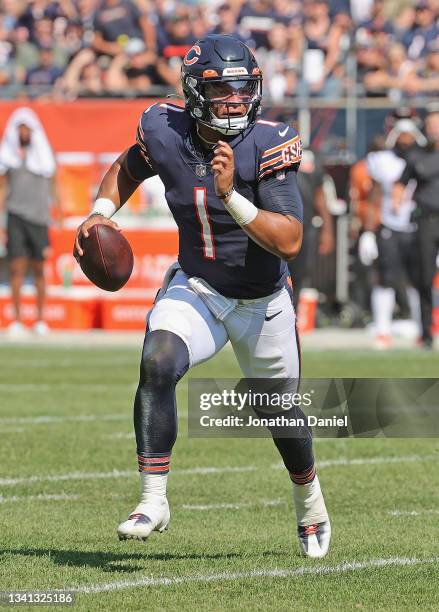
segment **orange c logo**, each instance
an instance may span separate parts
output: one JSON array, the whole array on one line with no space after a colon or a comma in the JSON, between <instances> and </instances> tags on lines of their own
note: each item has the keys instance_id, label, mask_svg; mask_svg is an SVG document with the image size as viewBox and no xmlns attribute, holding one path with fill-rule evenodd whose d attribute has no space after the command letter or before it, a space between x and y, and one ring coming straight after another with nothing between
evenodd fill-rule
<instances>
[{"instance_id":1,"label":"orange c logo","mask_svg":"<svg viewBox=\"0 0 439 612\"><path fill-rule=\"evenodd\" d=\"M199 46L198 45L194 45L187 53L184 59L184 64L187 66L191 65L197 62L201 54L201 50ZM193 51L195 54L193 57L189 58L189 56Z\"/></svg>"}]
</instances>

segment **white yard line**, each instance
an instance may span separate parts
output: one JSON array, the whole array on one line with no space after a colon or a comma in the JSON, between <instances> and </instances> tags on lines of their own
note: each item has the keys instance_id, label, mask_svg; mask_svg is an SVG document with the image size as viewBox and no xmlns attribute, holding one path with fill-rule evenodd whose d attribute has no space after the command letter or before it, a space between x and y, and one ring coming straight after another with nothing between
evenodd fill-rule
<instances>
[{"instance_id":1,"label":"white yard line","mask_svg":"<svg viewBox=\"0 0 439 612\"><path fill-rule=\"evenodd\" d=\"M393 557L385 559L374 559L357 562L345 562L337 565L327 566L304 566L293 569L276 568L272 569L259 569L237 572L224 572L213 574L201 574L177 577L140 577L136 579L76 587L65 587L66 591L86 594L99 593L141 587L172 586L178 586L193 583L208 583L239 580L248 580L258 578L294 578L309 575L313 576L344 573L371 569L391 567L411 567L421 565L430 565L439 563L439 557L435 557L423 559L416 558Z\"/></svg>"},{"instance_id":2,"label":"white yard line","mask_svg":"<svg viewBox=\"0 0 439 612\"><path fill-rule=\"evenodd\" d=\"M186 510L200 511L204 511L222 509L229 509L236 510L244 508L256 507L260 506L265 507L272 507L276 506L285 505L287 501L281 500L260 500L255 502L249 503L242 502L230 503L222 503L203 505L199 505L183 504L181 507Z\"/></svg>"},{"instance_id":3,"label":"white yard line","mask_svg":"<svg viewBox=\"0 0 439 612\"><path fill-rule=\"evenodd\" d=\"M22 433L26 430L23 428L7 428L5 429L0 429L0 435L10 433Z\"/></svg>"},{"instance_id":4,"label":"white yard line","mask_svg":"<svg viewBox=\"0 0 439 612\"><path fill-rule=\"evenodd\" d=\"M73 383L61 382L53 382L49 383L19 383L21 384L0 383L0 392L5 393L45 392L52 391L56 391L60 389L71 389L77 391L99 392L114 391L117 387L130 392L137 388L137 384L129 383L130 384L116 382L105 384L85 383L77 382Z\"/></svg>"},{"instance_id":5,"label":"white yard line","mask_svg":"<svg viewBox=\"0 0 439 612\"><path fill-rule=\"evenodd\" d=\"M0 495L0 504L7 503L16 502L39 501L66 501L75 500L80 498L80 495L55 494L37 494L39 495L21 496L4 496Z\"/></svg>"},{"instance_id":6,"label":"white yard line","mask_svg":"<svg viewBox=\"0 0 439 612\"><path fill-rule=\"evenodd\" d=\"M6 417L0 418L0 425L8 424L31 425L36 425L56 423L69 422L75 421L78 422L103 421L110 421L131 420L131 414L124 413L122 414L85 415L61 416L54 416L44 415L33 417Z\"/></svg>"},{"instance_id":7,"label":"white yard line","mask_svg":"<svg viewBox=\"0 0 439 612\"><path fill-rule=\"evenodd\" d=\"M396 510L388 511L388 515L396 517L400 517L417 516L432 514L436 515L439 514L439 509L436 508L432 509L410 510L403 511L405 510Z\"/></svg>"},{"instance_id":8,"label":"white yard line","mask_svg":"<svg viewBox=\"0 0 439 612\"><path fill-rule=\"evenodd\" d=\"M319 461L317 463L317 468L323 468L335 466L347 466L345 465L353 466L390 464L402 462L412 462L437 460L437 455L409 455L407 456L375 457L359 458L347 460L348 459L338 459Z\"/></svg>"},{"instance_id":9,"label":"white yard line","mask_svg":"<svg viewBox=\"0 0 439 612\"><path fill-rule=\"evenodd\" d=\"M133 470L114 470L110 472L77 472L58 475L44 475L12 478L0 478L0 486L7 486L23 484L30 484L34 482L80 480L91 480L112 478L133 477L138 473ZM317 469L333 466L340 466L345 467L361 465L374 465L394 463L419 462L437 460L437 455L409 455L407 456L385 457L375 457L352 459L342 459L322 461L317 463ZM198 475L233 473L237 473L259 471L266 468L259 466L250 466L216 467L204 467L184 469L176 469L172 471L173 475ZM284 465L278 464L270 465L270 469L280 469Z\"/></svg>"},{"instance_id":10,"label":"white yard line","mask_svg":"<svg viewBox=\"0 0 439 612\"><path fill-rule=\"evenodd\" d=\"M120 432L115 432L117 433L107 434L103 434L105 435L101 436L107 439L132 439L136 438L134 432L130 433Z\"/></svg>"}]
</instances>

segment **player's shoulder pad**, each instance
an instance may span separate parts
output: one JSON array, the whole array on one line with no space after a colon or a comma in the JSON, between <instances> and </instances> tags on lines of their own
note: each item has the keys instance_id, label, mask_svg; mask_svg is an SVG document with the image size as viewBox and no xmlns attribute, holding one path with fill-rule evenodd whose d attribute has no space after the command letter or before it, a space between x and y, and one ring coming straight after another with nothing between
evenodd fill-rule
<instances>
[{"instance_id":1,"label":"player's shoulder pad","mask_svg":"<svg viewBox=\"0 0 439 612\"><path fill-rule=\"evenodd\" d=\"M158 139L161 140L164 133L168 128L176 125L184 120L186 116L185 109L179 106L169 103L155 103L148 107L141 115L137 128L136 139L139 145L143 150L156 136L161 135Z\"/></svg>"},{"instance_id":2,"label":"player's shoulder pad","mask_svg":"<svg viewBox=\"0 0 439 612\"><path fill-rule=\"evenodd\" d=\"M299 166L302 156L302 143L299 135L295 129L282 122L274 122L261 119L256 122L256 130L255 139L259 151L258 172L258 180L272 173L284 168L291 167L297 170Z\"/></svg>"}]
</instances>

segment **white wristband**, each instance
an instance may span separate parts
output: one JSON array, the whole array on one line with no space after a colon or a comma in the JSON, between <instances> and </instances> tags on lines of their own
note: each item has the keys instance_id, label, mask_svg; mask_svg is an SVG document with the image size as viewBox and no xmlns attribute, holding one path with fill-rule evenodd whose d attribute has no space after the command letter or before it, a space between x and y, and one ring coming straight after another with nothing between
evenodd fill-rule
<instances>
[{"instance_id":1,"label":"white wristband","mask_svg":"<svg viewBox=\"0 0 439 612\"><path fill-rule=\"evenodd\" d=\"M258 210L256 206L243 196L236 191L234 189L228 201L229 202L224 201L225 206L229 213L240 226L244 226L252 222L258 214Z\"/></svg>"},{"instance_id":2,"label":"white wristband","mask_svg":"<svg viewBox=\"0 0 439 612\"><path fill-rule=\"evenodd\" d=\"M91 211L90 215L96 214L101 215L109 219L115 214L117 210L116 206L112 200L108 198L103 198L101 197L96 200Z\"/></svg>"}]
</instances>

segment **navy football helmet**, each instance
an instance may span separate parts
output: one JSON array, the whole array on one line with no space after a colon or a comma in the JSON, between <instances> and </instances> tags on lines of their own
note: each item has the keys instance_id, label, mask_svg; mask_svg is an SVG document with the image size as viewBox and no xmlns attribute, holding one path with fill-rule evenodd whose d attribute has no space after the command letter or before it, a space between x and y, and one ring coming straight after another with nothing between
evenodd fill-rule
<instances>
[{"instance_id":1,"label":"navy football helmet","mask_svg":"<svg viewBox=\"0 0 439 612\"><path fill-rule=\"evenodd\" d=\"M231 36L225 35L209 35L197 41L188 52L183 60L181 77L186 109L195 120L226 135L238 134L255 122L260 110L262 95L262 73L252 52L243 42ZM244 104L248 110L242 117L228 111L227 117L219 118L213 111L213 104L225 104L229 109ZM227 101L232 97L236 100L237 95L240 102Z\"/></svg>"}]
</instances>

